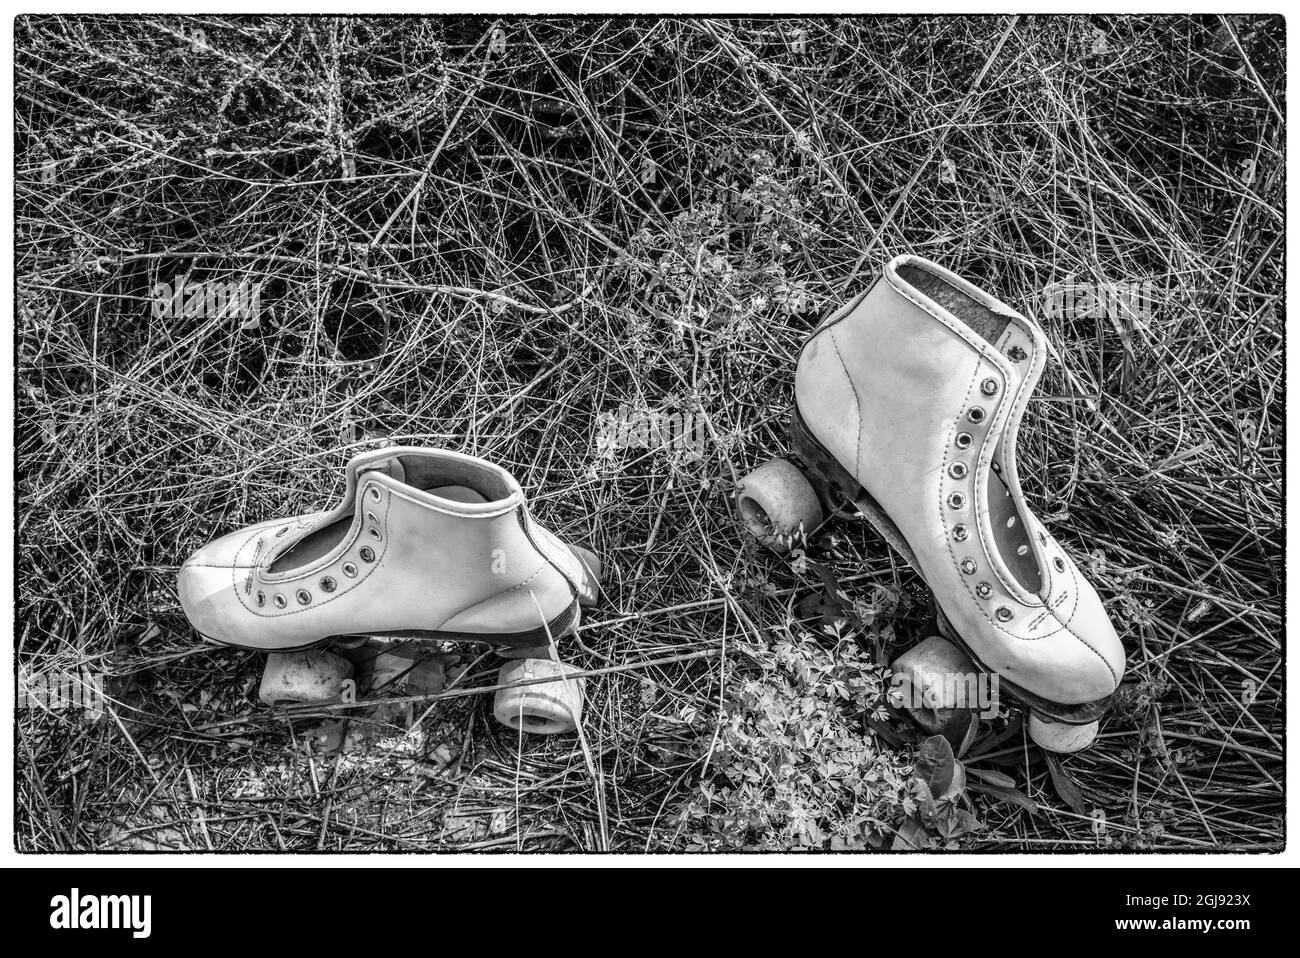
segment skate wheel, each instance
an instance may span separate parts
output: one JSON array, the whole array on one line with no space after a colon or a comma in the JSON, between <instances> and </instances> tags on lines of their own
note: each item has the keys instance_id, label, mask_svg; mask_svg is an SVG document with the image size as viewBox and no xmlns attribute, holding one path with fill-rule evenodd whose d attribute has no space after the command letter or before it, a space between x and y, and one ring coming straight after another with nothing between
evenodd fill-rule
<instances>
[{"instance_id":1,"label":"skate wheel","mask_svg":"<svg viewBox=\"0 0 1300 958\"><path fill-rule=\"evenodd\" d=\"M822 505L813 486L797 468L787 460L775 459L763 464L743 478L738 486L738 509L748 530L758 541L779 554L785 553L812 534L823 521Z\"/></svg>"},{"instance_id":2,"label":"skate wheel","mask_svg":"<svg viewBox=\"0 0 1300 958\"><path fill-rule=\"evenodd\" d=\"M555 677L556 681L502 689L495 694L494 713L496 719L509 728L535 734L560 734L573 731L581 720L584 679L565 679L566 674L575 669L549 659L524 659L512 661L501 667L498 674L498 685Z\"/></svg>"},{"instance_id":3,"label":"skate wheel","mask_svg":"<svg viewBox=\"0 0 1300 958\"><path fill-rule=\"evenodd\" d=\"M970 723L970 716L995 706L988 692L981 702L983 687L981 680L982 674L965 652L941 637L931 636L898 657L891 666L894 692L901 698L900 706L922 729L931 734L942 734L954 726L964 731Z\"/></svg>"},{"instance_id":4,"label":"skate wheel","mask_svg":"<svg viewBox=\"0 0 1300 958\"><path fill-rule=\"evenodd\" d=\"M580 605L588 608L596 605L599 597L602 567L600 560L593 552L577 545L569 545L568 547L578 560L582 567L582 579L578 584L578 597Z\"/></svg>"},{"instance_id":5,"label":"skate wheel","mask_svg":"<svg viewBox=\"0 0 1300 958\"><path fill-rule=\"evenodd\" d=\"M1042 718L1038 715L1031 713L1028 724L1028 728L1031 739L1044 750L1057 753L1072 753L1085 749L1094 742L1100 725L1096 721L1082 725L1071 725Z\"/></svg>"},{"instance_id":6,"label":"skate wheel","mask_svg":"<svg viewBox=\"0 0 1300 958\"><path fill-rule=\"evenodd\" d=\"M314 650L269 654L259 687L259 698L268 705L277 706L306 703L327 703L341 700L346 682L352 679L353 665L348 660L331 652Z\"/></svg>"}]
</instances>

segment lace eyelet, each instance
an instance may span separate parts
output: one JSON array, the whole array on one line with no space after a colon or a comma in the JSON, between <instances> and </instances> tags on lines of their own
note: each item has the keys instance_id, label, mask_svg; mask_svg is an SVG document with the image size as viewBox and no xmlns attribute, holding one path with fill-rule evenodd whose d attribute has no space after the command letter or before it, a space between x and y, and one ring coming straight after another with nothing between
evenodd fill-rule
<instances>
[{"instance_id":1,"label":"lace eyelet","mask_svg":"<svg viewBox=\"0 0 1300 958\"><path fill-rule=\"evenodd\" d=\"M999 387L998 381L991 377L982 381L981 386L981 392L987 396L992 396L997 394Z\"/></svg>"},{"instance_id":2,"label":"lace eyelet","mask_svg":"<svg viewBox=\"0 0 1300 958\"><path fill-rule=\"evenodd\" d=\"M375 553L370 547L366 546L361 548L359 551L360 558L367 563L373 562L375 558Z\"/></svg>"},{"instance_id":3,"label":"lace eyelet","mask_svg":"<svg viewBox=\"0 0 1300 958\"><path fill-rule=\"evenodd\" d=\"M345 562L342 567L342 572L349 577L356 577L358 573L358 569L356 565L350 562Z\"/></svg>"},{"instance_id":4,"label":"lace eyelet","mask_svg":"<svg viewBox=\"0 0 1300 958\"><path fill-rule=\"evenodd\" d=\"M958 492L953 492L948 498L949 507L955 510L962 509L965 504L965 494Z\"/></svg>"},{"instance_id":5,"label":"lace eyelet","mask_svg":"<svg viewBox=\"0 0 1300 958\"><path fill-rule=\"evenodd\" d=\"M955 437L955 446L959 449L966 450L973 444L973 437L970 433L962 432Z\"/></svg>"},{"instance_id":6,"label":"lace eyelet","mask_svg":"<svg viewBox=\"0 0 1300 958\"><path fill-rule=\"evenodd\" d=\"M1010 621L1013 617L1013 613L1010 608L1003 606L996 609L995 616L999 621L1004 622Z\"/></svg>"},{"instance_id":7,"label":"lace eyelet","mask_svg":"<svg viewBox=\"0 0 1300 958\"><path fill-rule=\"evenodd\" d=\"M382 536L378 529L371 527L369 531L370 536L377 541L382 541Z\"/></svg>"},{"instance_id":8,"label":"lace eyelet","mask_svg":"<svg viewBox=\"0 0 1300 958\"><path fill-rule=\"evenodd\" d=\"M967 417L970 422L978 424L984 420L986 415L984 409L980 407L973 407L967 412Z\"/></svg>"},{"instance_id":9,"label":"lace eyelet","mask_svg":"<svg viewBox=\"0 0 1300 958\"><path fill-rule=\"evenodd\" d=\"M963 574L972 575L977 572L977 564L972 558L967 558L962 560L960 567Z\"/></svg>"},{"instance_id":10,"label":"lace eyelet","mask_svg":"<svg viewBox=\"0 0 1300 958\"><path fill-rule=\"evenodd\" d=\"M308 605L311 601L311 595L306 589L301 589L296 592L297 601L302 605Z\"/></svg>"},{"instance_id":11,"label":"lace eyelet","mask_svg":"<svg viewBox=\"0 0 1300 958\"><path fill-rule=\"evenodd\" d=\"M963 479L967 476L968 472L966 464L958 461L950 464L949 469L949 474L955 479Z\"/></svg>"},{"instance_id":12,"label":"lace eyelet","mask_svg":"<svg viewBox=\"0 0 1300 958\"><path fill-rule=\"evenodd\" d=\"M1055 557L1053 560L1053 565L1058 572L1064 573L1066 570L1066 565L1063 559L1059 557Z\"/></svg>"},{"instance_id":13,"label":"lace eyelet","mask_svg":"<svg viewBox=\"0 0 1300 958\"><path fill-rule=\"evenodd\" d=\"M266 597L264 592L259 590L256 594L256 605L259 607L263 607L265 605Z\"/></svg>"},{"instance_id":14,"label":"lace eyelet","mask_svg":"<svg viewBox=\"0 0 1300 958\"><path fill-rule=\"evenodd\" d=\"M289 530L289 526L284 526L276 531L275 537L281 537L285 535Z\"/></svg>"},{"instance_id":15,"label":"lace eyelet","mask_svg":"<svg viewBox=\"0 0 1300 958\"><path fill-rule=\"evenodd\" d=\"M330 576L325 576L320 579L319 585L322 591L328 593L334 592L337 587L336 580Z\"/></svg>"},{"instance_id":16,"label":"lace eyelet","mask_svg":"<svg viewBox=\"0 0 1300 958\"><path fill-rule=\"evenodd\" d=\"M287 600L283 594L275 594L273 601L275 606L280 609L283 609L287 607Z\"/></svg>"},{"instance_id":17,"label":"lace eyelet","mask_svg":"<svg viewBox=\"0 0 1300 958\"><path fill-rule=\"evenodd\" d=\"M382 498L382 494L380 490L377 486L372 486L369 492L369 495L372 500L378 502Z\"/></svg>"},{"instance_id":18,"label":"lace eyelet","mask_svg":"<svg viewBox=\"0 0 1300 958\"><path fill-rule=\"evenodd\" d=\"M986 599L991 595L992 589L990 584L986 582L979 582L975 588L976 595L980 598Z\"/></svg>"},{"instance_id":19,"label":"lace eyelet","mask_svg":"<svg viewBox=\"0 0 1300 958\"><path fill-rule=\"evenodd\" d=\"M1027 356L1025 350L1019 346L1012 346L1008 352L1009 358L1014 362L1018 363L1023 361Z\"/></svg>"},{"instance_id":20,"label":"lace eyelet","mask_svg":"<svg viewBox=\"0 0 1300 958\"><path fill-rule=\"evenodd\" d=\"M968 537L968 530L966 526L958 523L953 529L953 540L960 542L965 541Z\"/></svg>"}]
</instances>

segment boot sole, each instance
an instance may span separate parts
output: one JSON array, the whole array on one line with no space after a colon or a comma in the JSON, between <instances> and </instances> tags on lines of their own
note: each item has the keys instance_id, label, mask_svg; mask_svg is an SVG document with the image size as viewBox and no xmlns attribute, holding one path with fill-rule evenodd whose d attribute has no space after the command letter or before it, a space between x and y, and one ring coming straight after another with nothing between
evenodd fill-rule
<instances>
[{"instance_id":1,"label":"boot sole","mask_svg":"<svg viewBox=\"0 0 1300 958\"><path fill-rule=\"evenodd\" d=\"M349 633L331 635L292 647L264 648L244 645L204 636L207 640L227 647L270 653L300 651L337 644L350 644L359 639L373 638L436 642L472 643L506 647L510 649L548 650L551 644L576 631L580 615L579 601L574 599L564 611L544 626L525 631L502 633L475 633L455 631L412 629Z\"/></svg>"},{"instance_id":2,"label":"boot sole","mask_svg":"<svg viewBox=\"0 0 1300 958\"><path fill-rule=\"evenodd\" d=\"M793 450L805 465L815 488L830 513L838 511L836 499L841 497L853 506L924 581L924 577L914 551L902 533L880 505L811 433L796 406L792 409L790 429ZM1069 725L1086 725L1096 721L1108 711L1111 696L1085 703L1070 705L1053 702L1020 687L999 674L999 684L1010 696L1051 721ZM951 625L935 596L936 617L940 633L968 654L977 667L990 674L997 672L985 665Z\"/></svg>"}]
</instances>

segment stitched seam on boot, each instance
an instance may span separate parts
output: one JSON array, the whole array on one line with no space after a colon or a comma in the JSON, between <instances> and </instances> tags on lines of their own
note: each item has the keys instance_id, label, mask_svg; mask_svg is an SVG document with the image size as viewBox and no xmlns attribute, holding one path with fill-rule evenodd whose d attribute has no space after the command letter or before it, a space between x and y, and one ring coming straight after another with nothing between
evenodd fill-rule
<instances>
[{"instance_id":1,"label":"stitched seam on boot","mask_svg":"<svg viewBox=\"0 0 1300 958\"><path fill-rule=\"evenodd\" d=\"M460 610L444 619L436 629L441 629L449 622L485 604L522 589L543 573L550 565L544 560L539 567L532 575L513 586L491 595Z\"/></svg>"},{"instance_id":2,"label":"stitched seam on boot","mask_svg":"<svg viewBox=\"0 0 1300 958\"><path fill-rule=\"evenodd\" d=\"M1096 648L1070 627L1069 623L1060 619L1054 608L1049 610L1053 616L1061 624L1062 628L1095 654L1102 662L1110 674L1115 685L1119 685L1120 677L1105 656ZM1071 575L1076 593L1081 591L1077 582L1078 574L1077 568L1071 562ZM1072 613L1071 622L1073 617Z\"/></svg>"},{"instance_id":3,"label":"stitched seam on boot","mask_svg":"<svg viewBox=\"0 0 1300 958\"><path fill-rule=\"evenodd\" d=\"M1012 638L1020 641L1033 642L1041 641L1064 632L1073 637L1098 657L1111 676L1114 683L1118 685L1120 678L1104 655L1059 617L1053 608L1048 610L1061 627L1050 632L1034 638L1018 635L1004 628L984 612L981 607L980 611L984 617L996 630ZM1073 569L1071 575L1075 579L1074 590L1076 595L1080 593L1077 580L1077 569Z\"/></svg>"},{"instance_id":4,"label":"stitched seam on boot","mask_svg":"<svg viewBox=\"0 0 1300 958\"><path fill-rule=\"evenodd\" d=\"M860 467L863 423L861 400L856 385L849 372L841 353L833 330L827 330L828 334L841 367L854 395L857 412L857 419L858 425L855 446L855 462L854 479L860 482L862 481L862 475Z\"/></svg>"},{"instance_id":5,"label":"stitched seam on boot","mask_svg":"<svg viewBox=\"0 0 1300 958\"><path fill-rule=\"evenodd\" d=\"M577 598L580 592L580 583L588 574L583 562L556 537L535 520L530 511L525 508L521 510L520 520L522 529L527 540L546 563L555 569L569 587L573 598ZM577 578L571 578L561 565L566 558L558 559L548 550L552 543L547 537L548 533L556 539L555 547L572 559L578 567ZM548 547L543 549L543 543Z\"/></svg>"},{"instance_id":6,"label":"stitched seam on boot","mask_svg":"<svg viewBox=\"0 0 1300 958\"><path fill-rule=\"evenodd\" d=\"M997 622L981 608L977 606L977 609L985 620L997 631L1014 640L1025 642L1039 642L1064 632L1075 638L1101 660L1117 685L1120 678L1105 657L1066 623L1062 622L1058 616L1052 615L1061 627L1041 636L1033 637L1019 635L1005 628Z\"/></svg>"},{"instance_id":7,"label":"stitched seam on boot","mask_svg":"<svg viewBox=\"0 0 1300 958\"><path fill-rule=\"evenodd\" d=\"M1052 604L1051 609L1045 609L1029 624L1029 631L1035 631L1040 623L1050 616L1054 614L1053 610L1059 608L1072 594L1068 587L1061 594Z\"/></svg>"}]
</instances>

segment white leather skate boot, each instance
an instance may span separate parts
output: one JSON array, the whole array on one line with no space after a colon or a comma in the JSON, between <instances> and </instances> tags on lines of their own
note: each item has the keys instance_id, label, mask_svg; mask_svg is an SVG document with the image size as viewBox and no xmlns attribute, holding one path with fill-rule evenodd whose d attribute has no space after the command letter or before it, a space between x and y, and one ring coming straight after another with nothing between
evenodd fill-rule
<instances>
[{"instance_id":1,"label":"white leather skate boot","mask_svg":"<svg viewBox=\"0 0 1300 958\"><path fill-rule=\"evenodd\" d=\"M1068 752L1087 745L1124 670L1124 650L1095 590L1026 505L1017 476L1015 445L1020 420L1048 357L1043 334L1030 320L947 270L920 257L902 256L891 261L875 284L825 320L805 343L797 365L794 447L816 480L851 501L924 578L935 596L941 625L966 647L978 664L999 674L1001 689L1031 706L1030 731L1042 746ZM789 493L792 466L767 464L771 477L748 477L741 495L757 496L747 508L788 535L802 524L807 532L820 520L806 492L800 505ZM780 496L767 494L784 482Z\"/></svg>"},{"instance_id":2,"label":"white leather skate boot","mask_svg":"<svg viewBox=\"0 0 1300 958\"><path fill-rule=\"evenodd\" d=\"M551 644L576 628L580 606L595 603L600 566L591 552L564 544L530 517L521 487L507 471L481 459L443 450L396 447L360 454L347 464L344 500L331 511L258 523L200 548L179 570L178 592L185 615L199 634L222 643L270 651L294 650L357 636L380 636L417 641L474 641L546 658ZM318 701L332 696L351 672L344 664L316 653L272 659L261 692L269 702ZM315 685L293 671L306 669Z\"/></svg>"}]
</instances>

